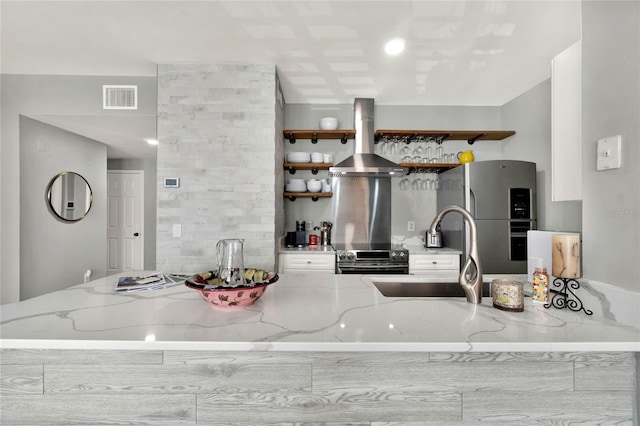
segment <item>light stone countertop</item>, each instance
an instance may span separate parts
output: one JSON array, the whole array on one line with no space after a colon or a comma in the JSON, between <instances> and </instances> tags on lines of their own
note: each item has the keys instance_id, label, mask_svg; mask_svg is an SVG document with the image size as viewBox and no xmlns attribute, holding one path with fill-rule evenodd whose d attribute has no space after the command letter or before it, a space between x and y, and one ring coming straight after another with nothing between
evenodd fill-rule
<instances>
[{"instance_id":1,"label":"light stone countertop","mask_svg":"<svg viewBox=\"0 0 640 426\"><path fill-rule=\"evenodd\" d=\"M452 254L456 254L461 255L462 251L451 248L446 247L440 248L427 248L422 245L406 245L405 243L404 247L409 250L409 254L427 254L431 255Z\"/></svg>"},{"instance_id":2,"label":"light stone countertop","mask_svg":"<svg viewBox=\"0 0 640 426\"><path fill-rule=\"evenodd\" d=\"M279 252L281 254L291 253L306 254L332 254L336 252L331 246L313 245L309 245L302 247L287 247L280 243ZM404 245L405 248L408 249L410 254L428 254L432 255L447 254L461 254L462 252L458 250L446 247L440 248L427 248L421 245Z\"/></svg>"},{"instance_id":3,"label":"light stone countertop","mask_svg":"<svg viewBox=\"0 0 640 426\"><path fill-rule=\"evenodd\" d=\"M298 254L335 254L335 250L330 245L326 246L320 245L309 245L302 247L288 247L281 245L279 249L279 254L287 254L291 253Z\"/></svg>"},{"instance_id":4,"label":"light stone countertop","mask_svg":"<svg viewBox=\"0 0 640 426\"><path fill-rule=\"evenodd\" d=\"M292 351L453 351L461 352L510 351L640 351L640 329L605 317L596 308L591 318L580 312L545 308L525 299L525 312L507 312L493 308L490 298L485 297L480 305L468 304L464 298L386 298L374 287L367 276L323 273L288 273L281 276L254 305L240 311L219 311L201 299L198 293L182 285L166 289L119 293L114 293L115 275L35 298L1 307L0 344L5 348L96 349L158 349Z\"/></svg>"}]
</instances>

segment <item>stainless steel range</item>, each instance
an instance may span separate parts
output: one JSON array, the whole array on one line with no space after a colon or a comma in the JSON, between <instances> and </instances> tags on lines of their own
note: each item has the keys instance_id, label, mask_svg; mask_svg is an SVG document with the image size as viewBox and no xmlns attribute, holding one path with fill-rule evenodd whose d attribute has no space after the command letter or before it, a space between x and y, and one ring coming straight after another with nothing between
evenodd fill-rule
<instances>
[{"instance_id":1,"label":"stainless steel range","mask_svg":"<svg viewBox=\"0 0 640 426\"><path fill-rule=\"evenodd\" d=\"M335 272L338 274L408 274L409 270L409 254L408 250L400 246L392 246L388 244L334 244L333 246L336 251L336 265Z\"/></svg>"},{"instance_id":2,"label":"stainless steel range","mask_svg":"<svg viewBox=\"0 0 640 426\"><path fill-rule=\"evenodd\" d=\"M391 176L400 176L407 173L406 169L374 153L374 99L356 98L354 102L354 125L356 132L354 154L329 169L332 179L333 196L332 201L333 224L332 233L333 247L336 251L336 274L408 274L409 264L409 250L391 244Z\"/></svg>"}]
</instances>

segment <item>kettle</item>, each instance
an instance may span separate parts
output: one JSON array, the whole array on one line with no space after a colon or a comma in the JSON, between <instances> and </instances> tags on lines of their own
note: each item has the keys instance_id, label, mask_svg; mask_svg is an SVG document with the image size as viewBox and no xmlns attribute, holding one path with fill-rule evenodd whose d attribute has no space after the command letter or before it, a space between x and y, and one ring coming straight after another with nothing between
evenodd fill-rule
<instances>
[{"instance_id":1,"label":"kettle","mask_svg":"<svg viewBox=\"0 0 640 426\"><path fill-rule=\"evenodd\" d=\"M218 274L222 286L229 287L238 287L246 284L243 260L243 247L244 239L226 239L218 241L216 248L216 254L218 266Z\"/></svg>"},{"instance_id":2,"label":"kettle","mask_svg":"<svg viewBox=\"0 0 640 426\"><path fill-rule=\"evenodd\" d=\"M425 247L430 248L443 248L442 240L442 236L439 223L435 232L431 233L428 229L426 233L425 243Z\"/></svg>"}]
</instances>

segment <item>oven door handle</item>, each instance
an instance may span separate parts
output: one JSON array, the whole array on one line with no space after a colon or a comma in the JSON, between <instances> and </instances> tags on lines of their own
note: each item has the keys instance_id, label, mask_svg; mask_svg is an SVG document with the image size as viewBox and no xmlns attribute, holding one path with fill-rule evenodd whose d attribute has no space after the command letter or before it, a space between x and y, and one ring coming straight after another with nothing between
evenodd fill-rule
<instances>
[{"instance_id":1,"label":"oven door handle","mask_svg":"<svg viewBox=\"0 0 640 426\"><path fill-rule=\"evenodd\" d=\"M373 269L387 270L390 269L404 269L408 267L408 264L374 264L376 265L368 264L353 264L345 265L337 264L338 268L345 270Z\"/></svg>"},{"instance_id":2,"label":"oven door handle","mask_svg":"<svg viewBox=\"0 0 640 426\"><path fill-rule=\"evenodd\" d=\"M375 266L369 265L336 265L335 274L361 274L365 275L386 274L409 274L409 265L379 265Z\"/></svg>"}]
</instances>

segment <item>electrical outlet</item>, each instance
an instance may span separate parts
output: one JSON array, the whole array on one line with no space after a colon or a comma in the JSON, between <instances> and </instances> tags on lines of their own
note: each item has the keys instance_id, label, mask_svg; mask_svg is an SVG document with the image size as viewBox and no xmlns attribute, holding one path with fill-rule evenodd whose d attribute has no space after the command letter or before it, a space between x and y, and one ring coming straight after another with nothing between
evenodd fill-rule
<instances>
[{"instance_id":1,"label":"electrical outlet","mask_svg":"<svg viewBox=\"0 0 640 426\"><path fill-rule=\"evenodd\" d=\"M173 227L173 237L181 237L181 224L174 224Z\"/></svg>"},{"instance_id":2,"label":"electrical outlet","mask_svg":"<svg viewBox=\"0 0 640 426\"><path fill-rule=\"evenodd\" d=\"M311 231L312 229L312 225L313 225L312 221L306 221L306 231Z\"/></svg>"},{"instance_id":3,"label":"electrical outlet","mask_svg":"<svg viewBox=\"0 0 640 426\"><path fill-rule=\"evenodd\" d=\"M408 221L407 230L410 231L415 231L415 221Z\"/></svg>"}]
</instances>

